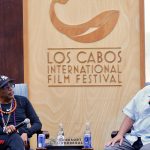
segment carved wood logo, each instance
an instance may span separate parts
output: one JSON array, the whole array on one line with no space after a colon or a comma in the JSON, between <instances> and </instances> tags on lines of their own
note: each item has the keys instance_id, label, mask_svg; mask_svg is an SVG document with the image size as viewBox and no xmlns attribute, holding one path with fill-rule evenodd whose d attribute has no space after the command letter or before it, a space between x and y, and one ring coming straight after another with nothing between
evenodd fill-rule
<instances>
[{"instance_id":1,"label":"carved wood logo","mask_svg":"<svg viewBox=\"0 0 150 150\"><path fill-rule=\"evenodd\" d=\"M114 28L115 27L119 17L119 11L117 10L113 10L105 11L96 16L90 20L84 23L77 25L70 25L66 24L61 21L60 21L55 12L55 11L54 7L56 3L65 4L69 1L67 0L52 0L50 8L50 15L51 21L55 28L60 32L64 34L73 40L83 43L88 43L97 42L95 41L101 40L111 33L111 32ZM92 32L88 31L93 28Z\"/></svg>"}]
</instances>

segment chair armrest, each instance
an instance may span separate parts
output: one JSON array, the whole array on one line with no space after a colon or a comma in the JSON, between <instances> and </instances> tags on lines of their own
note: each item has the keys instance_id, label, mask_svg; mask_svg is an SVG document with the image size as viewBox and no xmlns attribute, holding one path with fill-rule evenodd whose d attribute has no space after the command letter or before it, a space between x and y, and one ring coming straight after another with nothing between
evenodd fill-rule
<instances>
[{"instance_id":1,"label":"chair armrest","mask_svg":"<svg viewBox=\"0 0 150 150\"><path fill-rule=\"evenodd\" d=\"M49 134L49 133L50 132L41 130L37 132L37 138L39 134L45 134L45 138L48 139L50 135Z\"/></svg>"},{"instance_id":2,"label":"chair armrest","mask_svg":"<svg viewBox=\"0 0 150 150\"><path fill-rule=\"evenodd\" d=\"M117 135L119 131L112 131L111 136L111 138L113 138ZM130 130L126 133L130 133L131 132L131 128Z\"/></svg>"},{"instance_id":3,"label":"chair armrest","mask_svg":"<svg viewBox=\"0 0 150 150\"><path fill-rule=\"evenodd\" d=\"M47 140L50 136L50 135L48 131L41 131L41 132L43 135L44 133Z\"/></svg>"},{"instance_id":4,"label":"chair armrest","mask_svg":"<svg viewBox=\"0 0 150 150\"><path fill-rule=\"evenodd\" d=\"M111 138L113 138L117 135L119 131L112 131L111 136Z\"/></svg>"}]
</instances>

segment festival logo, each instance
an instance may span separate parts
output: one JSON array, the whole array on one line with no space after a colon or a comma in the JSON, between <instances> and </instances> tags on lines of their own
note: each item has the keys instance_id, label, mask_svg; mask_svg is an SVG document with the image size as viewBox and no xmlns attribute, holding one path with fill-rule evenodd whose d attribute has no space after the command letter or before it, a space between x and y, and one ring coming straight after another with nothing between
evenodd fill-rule
<instances>
[{"instance_id":1,"label":"festival logo","mask_svg":"<svg viewBox=\"0 0 150 150\"><path fill-rule=\"evenodd\" d=\"M69 1L67 0L52 0L50 7L50 15L51 21L54 26L57 30L71 39L78 42L85 43L90 43L95 42L101 40L111 33L112 31L115 27L119 17L119 11L117 10L111 10L105 11L99 14L90 20L84 23L77 25L70 25L66 24L59 20L59 19L57 16L54 8L56 3L63 4L65 4Z\"/></svg>"}]
</instances>

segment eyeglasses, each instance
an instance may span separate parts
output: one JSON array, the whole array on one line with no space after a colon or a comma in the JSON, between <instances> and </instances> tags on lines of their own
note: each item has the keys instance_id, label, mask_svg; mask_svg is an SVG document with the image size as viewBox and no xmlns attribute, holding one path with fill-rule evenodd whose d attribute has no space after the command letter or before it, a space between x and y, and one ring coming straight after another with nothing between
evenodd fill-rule
<instances>
[{"instance_id":1,"label":"eyeglasses","mask_svg":"<svg viewBox=\"0 0 150 150\"><path fill-rule=\"evenodd\" d=\"M10 88L14 88L15 86L15 84L10 82L8 83L2 87L3 90L10 89Z\"/></svg>"}]
</instances>

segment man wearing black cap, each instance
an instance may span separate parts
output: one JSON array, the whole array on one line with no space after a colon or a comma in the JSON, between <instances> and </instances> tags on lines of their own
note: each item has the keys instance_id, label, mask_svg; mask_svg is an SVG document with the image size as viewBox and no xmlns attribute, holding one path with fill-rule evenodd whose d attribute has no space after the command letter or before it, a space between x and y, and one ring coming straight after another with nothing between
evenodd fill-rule
<instances>
[{"instance_id":1,"label":"man wearing black cap","mask_svg":"<svg viewBox=\"0 0 150 150\"><path fill-rule=\"evenodd\" d=\"M29 138L35 133L40 130L42 126L40 121L34 109L29 101L26 97L14 95L13 89L14 85L15 87L14 80L7 77L8 76L0 75L0 150L24 150L27 143L27 139ZM27 117L28 118L30 119L31 127L29 128L28 129L26 124L17 129L16 128L15 126L20 123L24 121Z\"/></svg>"}]
</instances>

